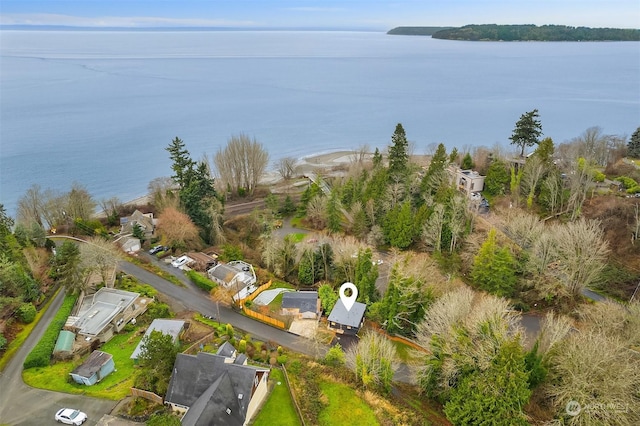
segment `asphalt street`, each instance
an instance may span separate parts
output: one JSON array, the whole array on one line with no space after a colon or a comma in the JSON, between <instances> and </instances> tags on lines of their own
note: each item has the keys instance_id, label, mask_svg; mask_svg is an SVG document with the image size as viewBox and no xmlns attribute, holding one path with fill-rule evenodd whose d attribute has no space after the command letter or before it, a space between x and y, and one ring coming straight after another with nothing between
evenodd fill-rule
<instances>
[{"instance_id":1,"label":"asphalt street","mask_svg":"<svg viewBox=\"0 0 640 426\"><path fill-rule=\"evenodd\" d=\"M32 388L24 383L22 379L22 365L27 355L42 336L44 332L61 305L65 295L60 292L25 342L5 368L0 374L0 425L18 425L37 426L57 424L54 419L55 413L61 408L66 407L79 409L87 414L88 418L84 425L95 426L104 413L110 413L115 406L117 401L99 399Z\"/></svg>"},{"instance_id":2,"label":"asphalt street","mask_svg":"<svg viewBox=\"0 0 640 426\"><path fill-rule=\"evenodd\" d=\"M285 348L314 357L323 356L327 348L321 345L315 345L307 339L251 319L222 304L218 304L209 298L209 294L191 284L184 287L178 286L146 270L128 262L119 263L119 270L136 277L140 281L150 285L167 297L177 301L188 310L196 311L202 314L212 316L222 323L230 323L236 328L249 333L258 340L267 341L274 341Z\"/></svg>"}]
</instances>

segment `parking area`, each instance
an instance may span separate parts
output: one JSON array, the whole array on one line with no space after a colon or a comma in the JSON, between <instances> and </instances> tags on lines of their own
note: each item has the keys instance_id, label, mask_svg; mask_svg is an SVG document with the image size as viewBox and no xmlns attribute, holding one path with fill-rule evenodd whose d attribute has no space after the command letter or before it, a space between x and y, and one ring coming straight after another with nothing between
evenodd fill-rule
<instances>
[{"instance_id":1,"label":"parking area","mask_svg":"<svg viewBox=\"0 0 640 426\"><path fill-rule=\"evenodd\" d=\"M314 319L295 319L292 323L289 329L290 332L310 339L314 337L316 333L318 325L318 321Z\"/></svg>"}]
</instances>

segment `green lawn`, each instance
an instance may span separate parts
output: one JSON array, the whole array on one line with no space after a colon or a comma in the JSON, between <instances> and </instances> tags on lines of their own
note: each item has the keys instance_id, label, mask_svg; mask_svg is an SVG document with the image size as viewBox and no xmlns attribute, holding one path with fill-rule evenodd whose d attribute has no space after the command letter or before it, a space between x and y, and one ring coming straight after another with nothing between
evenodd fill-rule
<instances>
[{"instance_id":1,"label":"green lawn","mask_svg":"<svg viewBox=\"0 0 640 426\"><path fill-rule=\"evenodd\" d=\"M100 382L92 386L81 385L70 381L69 373L83 361L77 361L59 362L49 367L43 368L34 368L22 371L24 382L33 387L75 394L80 394L100 398L118 400L128 395L133 384L136 373L133 360L129 358L142 336L133 331L129 333L116 335L99 349L113 355L116 370L109 375Z\"/></svg>"},{"instance_id":2,"label":"green lawn","mask_svg":"<svg viewBox=\"0 0 640 426\"><path fill-rule=\"evenodd\" d=\"M277 425L282 426L298 426L302 424L296 413L294 405L282 371L278 369L272 369L270 375L270 381L274 380L274 387L269 396L267 401L256 417L252 425L257 426Z\"/></svg>"},{"instance_id":3,"label":"green lawn","mask_svg":"<svg viewBox=\"0 0 640 426\"><path fill-rule=\"evenodd\" d=\"M353 388L344 384L328 382L320 382L320 388L323 394L327 398L328 404L325 408L321 410L319 417L319 424L328 426L339 425L345 425L354 426L359 425L366 426L379 425L373 410L360 398L358 397Z\"/></svg>"}]
</instances>

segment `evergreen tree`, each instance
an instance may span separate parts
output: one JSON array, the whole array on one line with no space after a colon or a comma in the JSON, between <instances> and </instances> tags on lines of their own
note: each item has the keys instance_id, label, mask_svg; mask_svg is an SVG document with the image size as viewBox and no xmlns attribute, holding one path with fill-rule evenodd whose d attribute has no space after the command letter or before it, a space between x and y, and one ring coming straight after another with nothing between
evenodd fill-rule
<instances>
[{"instance_id":1,"label":"evergreen tree","mask_svg":"<svg viewBox=\"0 0 640 426\"><path fill-rule=\"evenodd\" d=\"M408 143L403 125L398 123L391 140L391 145L389 148L389 177L398 176L403 176L407 174L408 156Z\"/></svg>"},{"instance_id":2,"label":"evergreen tree","mask_svg":"<svg viewBox=\"0 0 640 426\"><path fill-rule=\"evenodd\" d=\"M510 181L510 174L507 170L505 163L500 160L493 160L490 165L485 178L484 190L491 195L501 195L505 193L506 186Z\"/></svg>"},{"instance_id":3,"label":"evergreen tree","mask_svg":"<svg viewBox=\"0 0 640 426\"><path fill-rule=\"evenodd\" d=\"M166 393L174 364L179 350L178 346L175 344L171 335L162 333L161 331L152 331L149 336L144 337L138 359L138 364L141 370L135 381L136 386L149 391L162 395Z\"/></svg>"},{"instance_id":4,"label":"evergreen tree","mask_svg":"<svg viewBox=\"0 0 640 426\"><path fill-rule=\"evenodd\" d=\"M496 357L488 369L481 371L475 371L464 377L457 387L451 392L451 397L443 409L447 417L454 425L479 425L483 424L501 426L528 425L523 407L528 403L531 393L528 387L528 374L526 370L523 351L517 339L502 344Z\"/></svg>"},{"instance_id":5,"label":"evergreen tree","mask_svg":"<svg viewBox=\"0 0 640 426\"><path fill-rule=\"evenodd\" d=\"M375 284L378 277L378 269L372 260L372 252L370 248L363 251L359 250L355 270L355 276L354 283L358 290L358 301L369 304L377 300L376 288Z\"/></svg>"},{"instance_id":6,"label":"evergreen tree","mask_svg":"<svg viewBox=\"0 0 640 426\"><path fill-rule=\"evenodd\" d=\"M322 284L318 289L318 296L321 302L321 306L324 313L328 315L331 311L339 298L339 296L335 290L328 284Z\"/></svg>"},{"instance_id":7,"label":"evergreen tree","mask_svg":"<svg viewBox=\"0 0 640 426\"><path fill-rule=\"evenodd\" d=\"M382 161L383 159L381 154L377 146L374 152L372 160L373 166L374 168L378 168L382 165Z\"/></svg>"},{"instance_id":8,"label":"evergreen tree","mask_svg":"<svg viewBox=\"0 0 640 426\"><path fill-rule=\"evenodd\" d=\"M333 190L328 200L327 207L327 227L331 233L335 233L341 230L342 219L342 215L339 206L339 201L337 198L337 193Z\"/></svg>"},{"instance_id":9,"label":"evergreen tree","mask_svg":"<svg viewBox=\"0 0 640 426\"><path fill-rule=\"evenodd\" d=\"M194 223L201 231L201 236L205 242L211 244L215 242L217 225L215 227L213 212L221 210L221 208L214 185L214 180L210 175L209 169L205 162L199 162L196 167L190 173L191 177L188 182L180 191L180 200L186 212Z\"/></svg>"},{"instance_id":10,"label":"evergreen tree","mask_svg":"<svg viewBox=\"0 0 640 426\"><path fill-rule=\"evenodd\" d=\"M281 207L280 212L283 216L288 216L292 214L296 211L296 207L290 195L287 195Z\"/></svg>"},{"instance_id":11,"label":"evergreen tree","mask_svg":"<svg viewBox=\"0 0 640 426\"><path fill-rule=\"evenodd\" d=\"M57 250L54 262L55 274L60 283L67 288L67 290L73 293L79 293L84 287L84 281L83 272L81 266L80 249L76 243L69 241L65 241Z\"/></svg>"},{"instance_id":12,"label":"evergreen tree","mask_svg":"<svg viewBox=\"0 0 640 426\"><path fill-rule=\"evenodd\" d=\"M470 154L470 153L467 152L463 158L461 166L461 169L466 170L470 170L474 169L475 165L474 166L473 160Z\"/></svg>"},{"instance_id":13,"label":"evergreen tree","mask_svg":"<svg viewBox=\"0 0 640 426\"><path fill-rule=\"evenodd\" d=\"M628 155L634 158L640 158L640 128L639 126L632 135L630 140L627 145Z\"/></svg>"},{"instance_id":14,"label":"evergreen tree","mask_svg":"<svg viewBox=\"0 0 640 426\"><path fill-rule=\"evenodd\" d=\"M409 201L406 201L402 204L397 206L388 213L385 222L384 231L387 239L392 246L402 249L404 249L410 246L416 233L416 229L413 212Z\"/></svg>"},{"instance_id":15,"label":"evergreen tree","mask_svg":"<svg viewBox=\"0 0 640 426\"><path fill-rule=\"evenodd\" d=\"M508 297L513 293L516 282L515 265L513 257L510 251L507 247L499 247L497 243L496 233L495 229L491 229L488 236L475 257L471 275L472 281L482 289L498 296Z\"/></svg>"},{"instance_id":16,"label":"evergreen tree","mask_svg":"<svg viewBox=\"0 0 640 426\"><path fill-rule=\"evenodd\" d=\"M170 154L170 158L173 162L171 167L174 172L173 178L180 188L187 186L191 178L196 163L191 158L189 152L186 148L185 143L177 137L165 148Z\"/></svg>"},{"instance_id":17,"label":"evergreen tree","mask_svg":"<svg viewBox=\"0 0 640 426\"><path fill-rule=\"evenodd\" d=\"M431 160L428 168L421 182L421 192L428 194L435 195L443 184L448 183L445 173L446 173L446 169L449 164L449 161L444 144L440 143L437 148Z\"/></svg>"},{"instance_id":18,"label":"evergreen tree","mask_svg":"<svg viewBox=\"0 0 640 426\"><path fill-rule=\"evenodd\" d=\"M542 134L542 128L537 109L534 110L521 115L512 134L509 138L512 142L510 143L521 148L520 156L524 158L524 152L526 147L530 147L540 142L538 139Z\"/></svg>"},{"instance_id":19,"label":"evergreen tree","mask_svg":"<svg viewBox=\"0 0 640 426\"><path fill-rule=\"evenodd\" d=\"M549 137L548 137L541 140L537 147L535 151L535 155L538 156L543 163L548 165L552 163L553 159L554 151L554 145L553 140Z\"/></svg>"}]
</instances>

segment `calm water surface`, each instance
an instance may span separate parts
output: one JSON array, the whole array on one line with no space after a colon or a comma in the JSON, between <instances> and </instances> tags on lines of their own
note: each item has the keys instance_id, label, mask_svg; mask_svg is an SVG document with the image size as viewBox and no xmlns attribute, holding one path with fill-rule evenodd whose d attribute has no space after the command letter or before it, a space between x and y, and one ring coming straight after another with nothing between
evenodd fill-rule
<instances>
[{"instance_id":1,"label":"calm water surface","mask_svg":"<svg viewBox=\"0 0 640 426\"><path fill-rule=\"evenodd\" d=\"M84 184L97 200L114 196L126 201L145 193L150 179L171 174L168 154L164 149L176 135L183 139L195 160L215 153L233 135L244 133L255 138L267 148L272 159L357 147L363 144L383 148L388 145L396 124L401 121L417 153L425 153L430 144L444 142L448 148L506 143L520 114L539 108L544 133L558 143L576 137L589 127L600 126L606 134L629 135L640 125L640 43L486 43L449 41L361 32L194 32L0 31L0 200L13 216L17 200L32 184L67 192L74 181Z\"/></svg>"}]
</instances>

